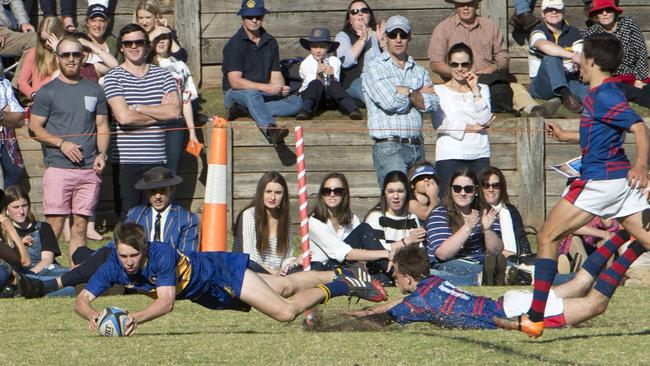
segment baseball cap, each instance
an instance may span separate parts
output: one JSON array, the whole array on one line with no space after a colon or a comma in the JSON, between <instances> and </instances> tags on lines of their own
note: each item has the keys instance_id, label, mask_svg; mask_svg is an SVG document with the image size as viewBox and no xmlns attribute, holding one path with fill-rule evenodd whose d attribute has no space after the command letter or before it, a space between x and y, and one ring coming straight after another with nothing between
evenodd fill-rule
<instances>
[{"instance_id":1,"label":"baseball cap","mask_svg":"<svg viewBox=\"0 0 650 366\"><path fill-rule=\"evenodd\" d=\"M104 19L108 19L108 8L100 4L96 4L88 7L86 15L88 19L91 19L95 17L101 17Z\"/></svg>"},{"instance_id":2,"label":"baseball cap","mask_svg":"<svg viewBox=\"0 0 650 366\"><path fill-rule=\"evenodd\" d=\"M386 23L385 30L386 33L391 32L396 29L400 29L408 33L412 32L411 31L411 27L410 23L406 17L400 15L390 16Z\"/></svg>"},{"instance_id":3,"label":"baseball cap","mask_svg":"<svg viewBox=\"0 0 650 366\"><path fill-rule=\"evenodd\" d=\"M547 9L549 8L561 10L565 7L563 0L543 0L541 7L542 11Z\"/></svg>"},{"instance_id":4,"label":"baseball cap","mask_svg":"<svg viewBox=\"0 0 650 366\"><path fill-rule=\"evenodd\" d=\"M427 175L432 176L436 176L436 172L433 166L427 165L423 165L416 168L410 180L411 184L413 182L419 177Z\"/></svg>"}]
</instances>

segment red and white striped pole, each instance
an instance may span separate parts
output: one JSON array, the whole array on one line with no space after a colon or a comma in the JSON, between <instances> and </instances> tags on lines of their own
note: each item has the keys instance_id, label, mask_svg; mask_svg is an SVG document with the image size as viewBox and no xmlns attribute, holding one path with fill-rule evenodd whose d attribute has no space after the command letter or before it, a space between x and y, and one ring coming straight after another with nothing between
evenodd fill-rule
<instances>
[{"instance_id":1,"label":"red and white striped pole","mask_svg":"<svg viewBox=\"0 0 650 366\"><path fill-rule=\"evenodd\" d=\"M297 161L296 167L298 178L298 194L299 202L300 224L302 255L302 259L303 271L309 271L311 260L309 238L308 213L307 177L306 176L303 131L302 126L295 126L295 138Z\"/></svg>"}]
</instances>

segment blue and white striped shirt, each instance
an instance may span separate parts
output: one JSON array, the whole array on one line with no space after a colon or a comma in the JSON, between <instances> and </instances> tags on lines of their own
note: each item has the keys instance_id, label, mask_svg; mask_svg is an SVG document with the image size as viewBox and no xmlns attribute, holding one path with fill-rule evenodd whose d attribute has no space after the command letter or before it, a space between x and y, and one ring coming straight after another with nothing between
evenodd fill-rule
<instances>
[{"instance_id":1,"label":"blue and white striped shirt","mask_svg":"<svg viewBox=\"0 0 650 366\"><path fill-rule=\"evenodd\" d=\"M105 77L103 87L108 101L113 97L122 96L128 105L138 104L145 105L160 105L164 94L177 91L175 79L169 71L156 65L150 65L147 73L141 77L136 76L119 66L110 70ZM112 161L121 164L160 164L166 162L165 134L160 125L156 125L144 127L129 127L123 126L113 120L111 124L112 132L117 134L111 139Z\"/></svg>"},{"instance_id":2,"label":"blue and white striped shirt","mask_svg":"<svg viewBox=\"0 0 650 366\"><path fill-rule=\"evenodd\" d=\"M368 113L368 125L370 136L374 138L386 138L394 136L407 137L420 137L423 124L423 112L429 112L438 107L439 103L438 97L433 94L423 94L425 107L422 111L412 106L408 97L397 92L395 86L403 86L417 90L426 85L433 85L428 73L422 66L418 65L412 57L408 56L403 69L393 61L389 53L385 51L368 65L363 76L363 90Z\"/></svg>"},{"instance_id":3,"label":"blue and white striped shirt","mask_svg":"<svg viewBox=\"0 0 650 366\"><path fill-rule=\"evenodd\" d=\"M436 250L448 239L453 235L449 222L448 212L445 207L439 206L430 213L426 226L426 247L429 257L430 263L434 263L443 262L435 256ZM483 262L486 252L483 233L479 222L472 230L469 237L462 247L456 254L454 259L463 258ZM501 238L501 234L499 220L495 220L490 228Z\"/></svg>"}]
</instances>

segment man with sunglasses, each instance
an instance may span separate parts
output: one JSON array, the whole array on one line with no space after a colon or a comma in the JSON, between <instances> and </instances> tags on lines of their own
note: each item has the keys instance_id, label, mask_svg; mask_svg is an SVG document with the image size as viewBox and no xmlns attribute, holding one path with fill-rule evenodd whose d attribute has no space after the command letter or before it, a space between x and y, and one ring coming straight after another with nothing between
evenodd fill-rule
<instances>
[{"instance_id":1,"label":"man with sunglasses","mask_svg":"<svg viewBox=\"0 0 650 366\"><path fill-rule=\"evenodd\" d=\"M583 105L581 101L588 92L588 86L580 81L578 69L580 63L583 44L582 36L579 30L565 21L564 16L564 0L544 0L541 6L543 22L534 28L530 35L529 42L529 74L531 81L529 89L533 97L546 100L560 97L565 108L575 113L581 113Z\"/></svg>"},{"instance_id":2,"label":"man with sunglasses","mask_svg":"<svg viewBox=\"0 0 650 366\"><path fill-rule=\"evenodd\" d=\"M440 75L443 80L450 80L451 72L446 60L449 49L457 43L465 43L471 48L474 55L474 64L470 66L472 71L479 76L479 83L490 86L491 101L492 112L510 112L514 110L529 114L551 117L560 106L559 99L541 106L533 99L524 86L518 83L509 83L509 56L504 37L499 27L493 20L478 15L479 0L445 0L455 6L454 13L437 25L434 29L428 47L428 53L431 71Z\"/></svg>"},{"instance_id":3,"label":"man with sunglasses","mask_svg":"<svg viewBox=\"0 0 650 366\"><path fill-rule=\"evenodd\" d=\"M302 104L302 99L295 95L291 95L280 70L278 42L262 26L264 16L268 11L264 6L264 0L243 0L242 5L237 15L242 16L242 27L230 39L224 47L222 68L223 76L224 106L229 109L228 119L233 120L243 115L250 114L268 141L273 145L282 144L289 131L286 127L276 127L275 116L294 116L300 111Z\"/></svg>"},{"instance_id":4,"label":"man with sunglasses","mask_svg":"<svg viewBox=\"0 0 650 366\"><path fill-rule=\"evenodd\" d=\"M429 112L438 107L438 97L434 94L432 82L427 71L408 55L408 46L411 39L411 25L407 18L397 15L389 18L385 27L385 35L387 42L386 50L369 64L362 81L364 95L368 112L368 125L370 136L374 140L373 151L373 159L379 185L382 188L385 175L392 171L400 171L404 173L418 161L424 160L425 156L422 133L423 113Z\"/></svg>"},{"instance_id":5,"label":"man with sunglasses","mask_svg":"<svg viewBox=\"0 0 650 366\"><path fill-rule=\"evenodd\" d=\"M146 171L154 167L164 165L167 161L165 132L162 128L167 121L179 119L181 105L175 80L171 73L164 68L145 62L150 46L146 31L138 24L128 24L120 30L118 40L120 50L124 55L124 62L107 73L104 80L104 90L113 115L113 122L116 133L112 140L112 150L114 195L123 219L130 209L144 202L145 198L143 193L135 188L133 183L139 180Z\"/></svg>"},{"instance_id":6,"label":"man with sunglasses","mask_svg":"<svg viewBox=\"0 0 650 366\"><path fill-rule=\"evenodd\" d=\"M103 171L106 165L110 129L108 123L107 101L102 88L97 84L82 78L80 74L82 63L82 46L77 39L66 35L58 44L56 54L60 75L44 86L36 93L31 110L29 127L35 138L44 145L44 157L46 168L43 174L43 208L46 219L58 237L63 229L65 218L72 214L72 223L69 253L72 262L72 254L78 248L86 245L86 233L88 218L92 216L99 197Z\"/></svg>"}]
</instances>

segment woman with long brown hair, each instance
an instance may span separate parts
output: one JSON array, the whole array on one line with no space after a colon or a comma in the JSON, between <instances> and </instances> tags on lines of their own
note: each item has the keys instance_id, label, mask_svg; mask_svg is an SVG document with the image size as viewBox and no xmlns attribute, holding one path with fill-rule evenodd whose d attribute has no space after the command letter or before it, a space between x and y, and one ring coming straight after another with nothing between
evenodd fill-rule
<instances>
[{"instance_id":1,"label":"woman with long brown hair","mask_svg":"<svg viewBox=\"0 0 650 366\"><path fill-rule=\"evenodd\" d=\"M295 260L292 256L293 250L291 242L288 187L285 179L280 173L273 171L264 174L258 182L255 195L250 204L240 214L235 223L233 252L242 252L250 254L250 259L263 267L272 274L279 274L291 267Z\"/></svg>"}]
</instances>

